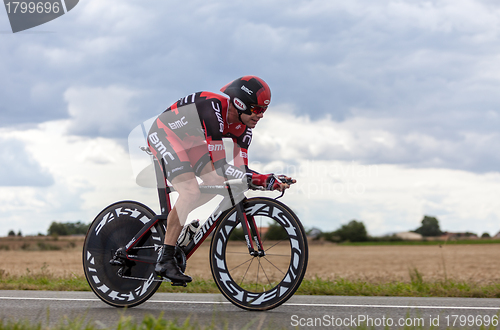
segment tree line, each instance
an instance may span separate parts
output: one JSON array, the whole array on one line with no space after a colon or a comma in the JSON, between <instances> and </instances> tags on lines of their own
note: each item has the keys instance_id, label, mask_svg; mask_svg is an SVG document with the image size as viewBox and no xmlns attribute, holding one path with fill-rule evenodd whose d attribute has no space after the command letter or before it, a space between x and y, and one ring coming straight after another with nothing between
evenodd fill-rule
<instances>
[{"instance_id":1,"label":"tree line","mask_svg":"<svg viewBox=\"0 0 500 330\"><path fill-rule=\"evenodd\" d=\"M374 237L369 236L363 222L352 220L347 224L343 225L337 230L329 232L322 232L317 229L318 233L314 235L316 239L322 239L333 242L347 242L345 241L354 242L377 241L400 241L404 239L394 236ZM411 231L419 234L425 237L436 237L445 234L440 228L438 219L435 217L425 215L421 222L421 226L416 229ZM469 232L464 233L464 237L472 236L476 236L476 234ZM488 238L491 236L487 233L485 233L480 237L484 238ZM308 231L312 233L312 230Z\"/></svg>"},{"instance_id":2,"label":"tree line","mask_svg":"<svg viewBox=\"0 0 500 330\"><path fill-rule=\"evenodd\" d=\"M394 236L378 237L370 237L363 222L352 219L349 223L342 225L336 230L328 232L323 232L317 229L312 229L308 230L308 234L314 237L314 239L321 239L333 242L345 242L385 241L394 241L403 239ZM49 227L47 234L51 236L84 235L86 234L90 225L80 222L65 222L65 223L53 221ZM442 236L444 233L440 228L438 218L426 215L421 222L421 227L411 231L426 237ZM266 239L273 240L285 239L288 237L285 230L277 224L273 224L269 226L265 235ZM232 234L230 239L237 240L244 240L243 230L239 226ZM22 236L21 230L16 234L13 230L9 230L8 236ZM484 233L482 237L490 237L489 233ZM472 233L466 233L464 234L476 235Z\"/></svg>"},{"instance_id":3,"label":"tree line","mask_svg":"<svg viewBox=\"0 0 500 330\"><path fill-rule=\"evenodd\" d=\"M85 235L87 232L90 224L85 224L79 221L75 223L69 222L66 223L52 222L48 230L48 235L52 236L59 235L57 236L78 235Z\"/></svg>"},{"instance_id":4,"label":"tree line","mask_svg":"<svg viewBox=\"0 0 500 330\"><path fill-rule=\"evenodd\" d=\"M80 235L84 235L87 233L90 223L86 224L79 221L75 223L76 222L67 222L63 223L53 221L47 230L47 235L52 236L57 236ZM16 234L12 229L8 233L8 237L17 236L22 236L21 230ZM43 234L39 233L38 236L43 236Z\"/></svg>"}]
</instances>

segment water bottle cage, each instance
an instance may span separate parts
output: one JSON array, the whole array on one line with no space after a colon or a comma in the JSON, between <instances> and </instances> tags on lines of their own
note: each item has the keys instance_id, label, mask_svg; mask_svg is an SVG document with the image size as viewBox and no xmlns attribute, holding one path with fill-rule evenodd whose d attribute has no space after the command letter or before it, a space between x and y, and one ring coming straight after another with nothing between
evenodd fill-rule
<instances>
[{"instance_id":1,"label":"water bottle cage","mask_svg":"<svg viewBox=\"0 0 500 330\"><path fill-rule=\"evenodd\" d=\"M191 240L192 240L196 233L199 226L199 221L197 220L193 220L192 222L185 226L183 228L178 238L177 243L180 247L187 246Z\"/></svg>"}]
</instances>

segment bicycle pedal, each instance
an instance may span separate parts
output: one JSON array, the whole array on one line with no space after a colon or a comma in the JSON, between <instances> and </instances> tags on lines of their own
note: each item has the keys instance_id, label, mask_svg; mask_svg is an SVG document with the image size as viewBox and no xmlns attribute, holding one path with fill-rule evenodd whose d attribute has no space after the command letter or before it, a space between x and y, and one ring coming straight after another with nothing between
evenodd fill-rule
<instances>
[{"instance_id":1,"label":"bicycle pedal","mask_svg":"<svg viewBox=\"0 0 500 330\"><path fill-rule=\"evenodd\" d=\"M180 286L187 287L187 283L185 282L171 282L171 286Z\"/></svg>"},{"instance_id":2,"label":"bicycle pedal","mask_svg":"<svg viewBox=\"0 0 500 330\"><path fill-rule=\"evenodd\" d=\"M114 258L110 260L109 263L114 266L125 266L125 262L124 261L119 259L115 257L112 257Z\"/></svg>"}]
</instances>

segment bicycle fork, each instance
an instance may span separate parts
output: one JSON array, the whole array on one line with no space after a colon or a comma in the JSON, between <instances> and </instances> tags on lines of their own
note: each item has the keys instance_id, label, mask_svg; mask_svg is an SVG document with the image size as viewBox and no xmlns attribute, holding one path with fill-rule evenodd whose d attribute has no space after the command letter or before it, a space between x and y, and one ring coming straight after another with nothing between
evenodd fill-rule
<instances>
[{"instance_id":1,"label":"bicycle fork","mask_svg":"<svg viewBox=\"0 0 500 330\"><path fill-rule=\"evenodd\" d=\"M242 202L236 205L237 216L240 220L249 252L250 255L255 256L261 257L265 256L265 253L260 235L255 220L253 216L247 217L247 216L243 209ZM254 241L257 248L255 251L254 245Z\"/></svg>"}]
</instances>

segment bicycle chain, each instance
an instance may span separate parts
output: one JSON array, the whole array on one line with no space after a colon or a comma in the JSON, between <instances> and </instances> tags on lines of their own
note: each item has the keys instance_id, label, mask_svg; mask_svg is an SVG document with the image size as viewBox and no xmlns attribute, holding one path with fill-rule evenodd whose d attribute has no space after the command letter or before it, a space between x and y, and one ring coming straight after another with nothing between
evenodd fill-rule
<instances>
[{"instance_id":1,"label":"bicycle chain","mask_svg":"<svg viewBox=\"0 0 500 330\"><path fill-rule=\"evenodd\" d=\"M161 279L156 279L156 278L151 281L156 282L168 282L172 283L172 286L182 286L186 287L187 285L186 283L180 282L173 282L169 279L164 277ZM117 275L122 278L126 279L130 279L144 281L148 281L149 279L142 278L129 276L123 275L123 267L118 270Z\"/></svg>"}]
</instances>

